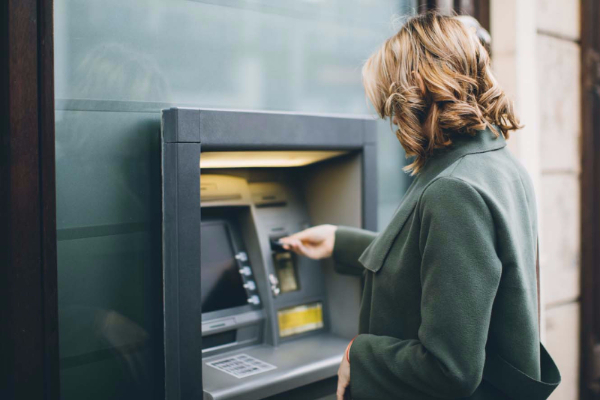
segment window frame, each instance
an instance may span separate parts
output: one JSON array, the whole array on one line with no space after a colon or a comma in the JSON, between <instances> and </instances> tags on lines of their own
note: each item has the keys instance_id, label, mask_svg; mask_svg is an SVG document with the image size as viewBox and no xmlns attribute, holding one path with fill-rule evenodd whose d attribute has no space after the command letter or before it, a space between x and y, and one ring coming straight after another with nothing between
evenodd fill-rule
<instances>
[{"instance_id":1,"label":"window frame","mask_svg":"<svg viewBox=\"0 0 600 400\"><path fill-rule=\"evenodd\" d=\"M0 305L0 313L3 324L0 335L4 371L0 394L0 398L28 398L59 399L58 313L57 284L55 178L54 62L53 57L53 0L12 0L3 3L0 12L0 24L3 28L0 34L1 53L7 55L0 60L0 188L0 265L5 267L0 279L0 289L4 295Z\"/></svg>"}]
</instances>

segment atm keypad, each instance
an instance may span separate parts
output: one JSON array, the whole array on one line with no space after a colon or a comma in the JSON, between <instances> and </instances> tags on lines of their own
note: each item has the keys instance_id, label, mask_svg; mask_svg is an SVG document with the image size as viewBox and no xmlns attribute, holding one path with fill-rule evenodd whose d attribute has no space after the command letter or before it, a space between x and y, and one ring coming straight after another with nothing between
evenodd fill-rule
<instances>
[{"instance_id":1,"label":"atm keypad","mask_svg":"<svg viewBox=\"0 0 600 400\"><path fill-rule=\"evenodd\" d=\"M242 378L275 369L276 366L245 354L240 354L217 360L206 363L207 365L238 378Z\"/></svg>"}]
</instances>

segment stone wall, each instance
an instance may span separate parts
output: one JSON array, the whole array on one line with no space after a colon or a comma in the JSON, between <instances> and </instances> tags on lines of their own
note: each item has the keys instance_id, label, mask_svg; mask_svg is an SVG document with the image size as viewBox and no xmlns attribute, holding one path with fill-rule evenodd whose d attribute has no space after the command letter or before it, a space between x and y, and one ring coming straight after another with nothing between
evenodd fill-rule
<instances>
[{"instance_id":1,"label":"stone wall","mask_svg":"<svg viewBox=\"0 0 600 400\"><path fill-rule=\"evenodd\" d=\"M579 319L580 275L580 163L581 110L580 55L580 2L576 0L537 0L537 62L539 72L537 79L539 98L539 122L541 150L541 163L540 222L544 237L544 247L540 258L543 274L546 332L546 342L562 373L563 382L550 399L557 400L574 400L579 398L579 356L580 324Z\"/></svg>"}]
</instances>

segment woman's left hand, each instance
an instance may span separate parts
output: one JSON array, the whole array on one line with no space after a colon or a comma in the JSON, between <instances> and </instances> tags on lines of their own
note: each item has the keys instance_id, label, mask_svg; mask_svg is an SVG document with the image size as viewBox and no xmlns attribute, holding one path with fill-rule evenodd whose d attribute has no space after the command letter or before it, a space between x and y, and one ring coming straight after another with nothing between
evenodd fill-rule
<instances>
[{"instance_id":1,"label":"woman's left hand","mask_svg":"<svg viewBox=\"0 0 600 400\"><path fill-rule=\"evenodd\" d=\"M346 393L350 384L350 365L346 355L345 354L338 370L337 400L343 400L350 397L345 394ZM349 352L349 348L348 348L346 354ZM350 344L348 347L350 347L351 343Z\"/></svg>"}]
</instances>

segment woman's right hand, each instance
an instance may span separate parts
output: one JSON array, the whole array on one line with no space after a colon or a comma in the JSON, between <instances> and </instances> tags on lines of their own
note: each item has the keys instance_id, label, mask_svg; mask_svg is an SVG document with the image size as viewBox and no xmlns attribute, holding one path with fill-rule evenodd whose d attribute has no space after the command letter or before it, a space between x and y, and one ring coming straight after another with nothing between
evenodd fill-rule
<instances>
[{"instance_id":1,"label":"woman's right hand","mask_svg":"<svg viewBox=\"0 0 600 400\"><path fill-rule=\"evenodd\" d=\"M285 249L290 250L300 255L315 259L321 259L331 257L334 248L335 234L338 226L326 224L312 227L289 236L285 237L279 239Z\"/></svg>"}]
</instances>

